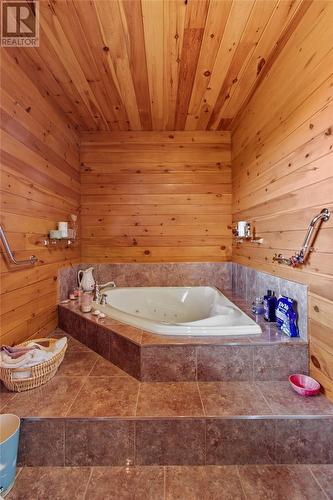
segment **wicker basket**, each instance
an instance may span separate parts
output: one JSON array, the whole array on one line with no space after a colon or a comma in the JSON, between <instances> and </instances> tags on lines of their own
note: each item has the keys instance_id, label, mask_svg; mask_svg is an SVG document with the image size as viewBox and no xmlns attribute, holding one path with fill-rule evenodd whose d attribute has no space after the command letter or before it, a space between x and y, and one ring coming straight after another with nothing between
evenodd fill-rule
<instances>
[{"instance_id":1,"label":"wicker basket","mask_svg":"<svg viewBox=\"0 0 333 500\"><path fill-rule=\"evenodd\" d=\"M13 368L8 368L0 367L0 377L7 389L17 392L20 392L36 388L48 382L55 374L64 357L67 347L67 342L62 350L50 359L41 363L31 367ZM47 348L52 348L53 346L59 339L47 338L41 338L39 339L33 339L33 342L39 343ZM30 371L30 378L14 378L13 374ZM21 346L27 346L32 340L18 344Z\"/></svg>"}]
</instances>

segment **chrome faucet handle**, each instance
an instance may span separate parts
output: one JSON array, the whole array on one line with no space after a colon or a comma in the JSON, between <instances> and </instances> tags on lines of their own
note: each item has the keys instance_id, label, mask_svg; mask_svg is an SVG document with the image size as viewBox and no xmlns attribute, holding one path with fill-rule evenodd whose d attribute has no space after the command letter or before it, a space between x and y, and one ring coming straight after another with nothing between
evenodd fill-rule
<instances>
[{"instance_id":1,"label":"chrome faucet handle","mask_svg":"<svg viewBox=\"0 0 333 500\"><path fill-rule=\"evenodd\" d=\"M106 305L107 303L107 294L105 294L103 293L101 297L100 304L102 305Z\"/></svg>"}]
</instances>

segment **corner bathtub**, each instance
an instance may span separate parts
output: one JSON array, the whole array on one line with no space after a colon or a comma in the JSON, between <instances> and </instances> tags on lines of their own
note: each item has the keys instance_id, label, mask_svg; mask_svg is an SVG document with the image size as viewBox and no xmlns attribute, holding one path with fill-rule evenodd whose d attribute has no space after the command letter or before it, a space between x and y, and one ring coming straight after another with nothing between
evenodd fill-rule
<instances>
[{"instance_id":1,"label":"corner bathtub","mask_svg":"<svg viewBox=\"0 0 333 500\"><path fill-rule=\"evenodd\" d=\"M197 286L193 287L141 287L104 289L103 293L107 295L107 305L94 304L94 307L110 317L119 321L160 335L211 336L221 336L259 334L261 330L260 326L215 288L204 286Z\"/></svg>"}]
</instances>

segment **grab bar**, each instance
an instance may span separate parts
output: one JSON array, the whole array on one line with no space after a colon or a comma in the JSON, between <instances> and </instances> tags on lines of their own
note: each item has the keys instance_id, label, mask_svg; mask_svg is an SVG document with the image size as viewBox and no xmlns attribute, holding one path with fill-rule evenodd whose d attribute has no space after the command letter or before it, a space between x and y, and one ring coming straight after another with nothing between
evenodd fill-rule
<instances>
[{"instance_id":1,"label":"grab bar","mask_svg":"<svg viewBox=\"0 0 333 500\"><path fill-rule=\"evenodd\" d=\"M327 208L323 208L321 212L314 217L313 218L310 223L302 246L301 250L294 255L289 258L283 257L282 254L275 254L273 257L273 262L283 263L284 264L295 267L304 263L311 248L310 244L312 239L313 233L318 221L328 221L330 217L330 210Z\"/></svg>"},{"instance_id":2,"label":"grab bar","mask_svg":"<svg viewBox=\"0 0 333 500\"><path fill-rule=\"evenodd\" d=\"M32 255L29 259L23 260L16 260L10 247L7 239L2 226L0 224L0 237L10 261L14 264L17 265L25 265L29 264L34 265L38 260L36 256Z\"/></svg>"}]
</instances>

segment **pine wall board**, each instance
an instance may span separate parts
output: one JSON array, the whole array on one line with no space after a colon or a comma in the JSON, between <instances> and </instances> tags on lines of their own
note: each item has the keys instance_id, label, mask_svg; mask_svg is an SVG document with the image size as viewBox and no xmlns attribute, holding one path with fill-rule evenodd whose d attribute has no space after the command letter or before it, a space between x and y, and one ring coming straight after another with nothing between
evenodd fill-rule
<instances>
[{"instance_id":1,"label":"pine wall board","mask_svg":"<svg viewBox=\"0 0 333 500\"><path fill-rule=\"evenodd\" d=\"M30 77L15 56L15 51L2 49L1 89L1 221L16 259L27 259L34 253L38 258L38 264L20 267L8 263L1 246L0 270L1 276L1 343L12 344L33 336L45 336L57 326L57 273L59 268L72 262L78 262L80 254L80 245L78 241L74 248L44 248L40 243L47 235L49 229L55 229L57 221L68 220L69 213L78 213L80 198L80 180L78 138L76 132L69 126L64 113L58 111L48 98L41 93L34 79Z\"/></svg>"},{"instance_id":2,"label":"pine wall board","mask_svg":"<svg viewBox=\"0 0 333 500\"><path fill-rule=\"evenodd\" d=\"M231 151L229 132L183 132L167 133L163 132L113 133L82 133L80 149L81 171L81 183L82 258L88 262L152 262L193 261L225 261L231 259Z\"/></svg>"},{"instance_id":3,"label":"pine wall board","mask_svg":"<svg viewBox=\"0 0 333 500\"><path fill-rule=\"evenodd\" d=\"M244 111L232 133L233 221L247 220L254 224L257 236L264 238L264 244L259 246L250 243L236 244L233 248L233 261L309 285L309 302L310 362L311 372L323 385L328 396L333 400L333 245L333 214L328 222L323 223L313 245L313 251L305 265L295 269L271 262L275 252L288 257L301 248L309 222L322 208L327 207L333 212L333 42L332 34L333 2L313 2Z\"/></svg>"}]
</instances>

